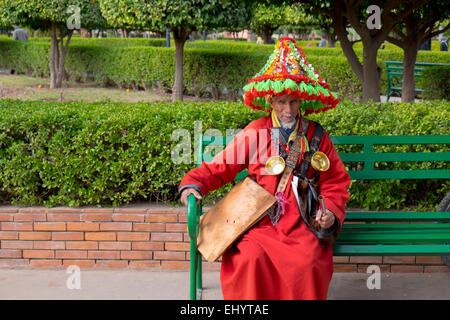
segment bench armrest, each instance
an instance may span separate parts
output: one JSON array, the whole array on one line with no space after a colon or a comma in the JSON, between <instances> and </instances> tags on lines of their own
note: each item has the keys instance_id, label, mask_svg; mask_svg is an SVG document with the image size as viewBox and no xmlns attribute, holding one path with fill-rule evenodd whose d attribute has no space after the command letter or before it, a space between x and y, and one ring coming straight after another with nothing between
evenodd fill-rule
<instances>
[{"instance_id":1,"label":"bench armrest","mask_svg":"<svg viewBox=\"0 0 450 320\"><path fill-rule=\"evenodd\" d=\"M190 194L188 197L187 211L188 227L188 231L190 239L196 241L198 234L198 223L200 215L200 213L198 212L201 207L201 200L200 200L198 205L196 205L196 200L197 200L193 194Z\"/></svg>"}]
</instances>

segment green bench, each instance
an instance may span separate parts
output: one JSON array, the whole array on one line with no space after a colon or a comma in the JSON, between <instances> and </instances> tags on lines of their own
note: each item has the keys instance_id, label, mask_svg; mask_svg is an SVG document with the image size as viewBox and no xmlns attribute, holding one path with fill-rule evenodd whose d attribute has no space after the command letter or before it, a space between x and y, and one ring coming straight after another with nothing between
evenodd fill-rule
<instances>
[{"instance_id":1,"label":"green bench","mask_svg":"<svg viewBox=\"0 0 450 320\"><path fill-rule=\"evenodd\" d=\"M403 78L403 70L404 70L402 61L386 61L387 83L387 102L393 93L400 93L401 95L402 89L402 82L401 78ZM428 67L443 65L447 64L430 63L416 62L414 69L414 78L421 78L423 70ZM415 88L415 93L423 93L423 89Z\"/></svg>"},{"instance_id":2,"label":"green bench","mask_svg":"<svg viewBox=\"0 0 450 320\"><path fill-rule=\"evenodd\" d=\"M440 212L346 212L346 217L340 234L333 247L333 256L367 256L400 255L443 256L446 260L450 253L450 195L447 195L439 207ZM357 145L362 146L361 152L339 153L343 163L360 163L356 167L360 168L363 162L363 170L348 170L352 180L376 179L450 179L450 169L385 170L375 170L374 164L396 162L431 162L435 161L448 162L450 158L450 154L447 150L450 143L450 135L433 136L336 136L330 138L335 145ZM198 224L200 215L203 214L201 200L197 205L194 195L189 195L187 211L190 242L190 299L200 299L202 290L202 258L197 249ZM394 145L407 145L409 144L426 144L439 145L444 147L445 152L374 152L374 146L385 148ZM199 141L198 164L202 161L210 161L213 156L210 152L206 151L207 146L223 146L229 143L234 137L220 137L202 136ZM238 174L236 181L248 175L247 169Z\"/></svg>"}]
</instances>

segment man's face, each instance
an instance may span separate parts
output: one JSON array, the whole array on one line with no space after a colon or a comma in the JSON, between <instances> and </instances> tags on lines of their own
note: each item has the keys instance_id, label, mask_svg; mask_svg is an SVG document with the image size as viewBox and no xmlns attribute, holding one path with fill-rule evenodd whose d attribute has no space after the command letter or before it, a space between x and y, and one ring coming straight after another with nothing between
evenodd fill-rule
<instances>
[{"instance_id":1,"label":"man's face","mask_svg":"<svg viewBox=\"0 0 450 320\"><path fill-rule=\"evenodd\" d=\"M291 122L295 119L299 111L300 106L301 102L300 103L300 98L295 98L290 95L284 95L282 96L273 96L271 106L274 110L279 120L286 123Z\"/></svg>"}]
</instances>

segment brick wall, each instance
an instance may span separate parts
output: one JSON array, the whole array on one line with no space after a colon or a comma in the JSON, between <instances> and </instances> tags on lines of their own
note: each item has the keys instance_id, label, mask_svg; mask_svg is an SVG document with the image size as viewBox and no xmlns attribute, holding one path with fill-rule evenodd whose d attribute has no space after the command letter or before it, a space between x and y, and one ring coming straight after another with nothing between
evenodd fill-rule
<instances>
[{"instance_id":1,"label":"brick wall","mask_svg":"<svg viewBox=\"0 0 450 320\"><path fill-rule=\"evenodd\" d=\"M74 264L82 268L121 268L140 269L144 268L189 269L189 239L187 231L187 218L185 208L56 208L34 207L27 208L13 207L0 207L0 268L62 268ZM449 272L450 268L444 265L440 257L334 257L335 272L366 272L368 265L378 264L383 272ZM205 262L204 269L220 270L220 262L210 263Z\"/></svg>"}]
</instances>

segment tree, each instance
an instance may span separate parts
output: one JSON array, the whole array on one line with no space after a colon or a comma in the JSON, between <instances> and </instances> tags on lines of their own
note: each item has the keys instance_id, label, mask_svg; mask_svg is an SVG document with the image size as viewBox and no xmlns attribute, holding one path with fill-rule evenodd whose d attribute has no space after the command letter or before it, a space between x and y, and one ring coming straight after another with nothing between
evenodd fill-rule
<instances>
[{"instance_id":1,"label":"tree","mask_svg":"<svg viewBox=\"0 0 450 320\"><path fill-rule=\"evenodd\" d=\"M431 0L297 0L292 2L300 2L308 4L310 14L316 14L320 13L328 17L332 20L331 26L334 30L340 43L342 49L352 69L362 84L363 90L362 97L365 102L371 99L376 102L380 102L379 73L376 59L378 50L382 43L384 42L395 25L409 16L412 12ZM349 24L359 35L363 44L363 63L360 62L353 48L353 42L349 40L347 28ZM367 10L371 6L380 9L379 15L380 21L380 25L369 29L367 21L372 20L373 16L378 14Z\"/></svg>"},{"instance_id":2,"label":"tree","mask_svg":"<svg viewBox=\"0 0 450 320\"><path fill-rule=\"evenodd\" d=\"M291 29L296 30L300 32L310 32L314 29L319 29L324 33L328 43L328 47L335 47L336 36L332 27L331 26L332 20L320 13L314 15L308 14L304 4L299 3L295 3L289 7L286 13L286 17L287 23Z\"/></svg>"},{"instance_id":3,"label":"tree","mask_svg":"<svg viewBox=\"0 0 450 320\"><path fill-rule=\"evenodd\" d=\"M270 44L273 33L281 26L288 24L287 19L287 12L290 6L286 3L272 3L269 1L259 3L254 7L252 20L251 21L250 26L253 31L254 29L256 33L263 38L264 44Z\"/></svg>"},{"instance_id":4,"label":"tree","mask_svg":"<svg viewBox=\"0 0 450 320\"><path fill-rule=\"evenodd\" d=\"M175 78L172 96L173 101L183 99L183 57L184 45L189 36L192 31L212 30L218 28L243 24L248 20L250 12L248 8L249 1L229 0L137 0L133 1L111 0L100 0L100 6L103 14L107 21L115 27L122 27L127 26L132 29L162 31L169 28L173 34L176 48L176 59Z\"/></svg>"},{"instance_id":5,"label":"tree","mask_svg":"<svg viewBox=\"0 0 450 320\"><path fill-rule=\"evenodd\" d=\"M450 28L450 20L442 21L450 15L450 9L447 3L436 1L431 1L416 10L402 21L398 22L393 29L393 34L388 36L386 40L404 49L403 68L402 102L414 102L415 93L414 68L417 56L418 49L422 43L444 32ZM438 29L442 26L441 30Z\"/></svg>"},{"instance_id":6,"label":"tree","mask_svg":"<svg viewBox=\"0 0 450 320\"><path fill-rule=\"evenodd\" d=\"M11 24L24 25L29 26L34 29L50 30L51 38L50 59L49 63L50 73L50 88L61 88L64 74L64 68L65 60L70 40L73 33L72 24L79 29L82 26L88 28L106 26L106 22L101 15L100 9L98 3L94 0L29 0L25 1L19 0L4 0L2 6L0 6L0 20L10 21ZM76 25L79 20L80 26ZM68 28L68 21L71 28Z\"/></svg>"}]
</instances>

